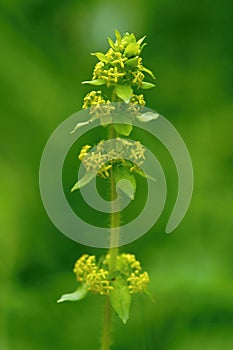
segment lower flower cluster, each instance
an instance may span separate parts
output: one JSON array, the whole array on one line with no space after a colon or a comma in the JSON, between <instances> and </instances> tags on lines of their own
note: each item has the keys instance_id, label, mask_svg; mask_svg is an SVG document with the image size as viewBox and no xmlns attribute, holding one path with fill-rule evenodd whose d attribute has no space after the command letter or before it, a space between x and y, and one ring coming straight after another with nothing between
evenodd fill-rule
<instances>
[{"instance_id":1,"label":"lower flower cluster","mask_svg":"<svg viewBox=\"0 0 233 350\"><path fill-rule=\"evenodd\" d=\"M96 260L96 256L92 255L85 254L76 261L73 272L77 275L76 276L77 281L87 286L88 290L96 294L105 295L109 295L114 288L114 282L117 276L121 276L125 281L127 285L129 293L132 294L146 291L149 281L149 277L147 272L143 272L140 262L136 260L135 255L123 253L123 254L117 256L115 271L110 273L109 270L110 257L108 253L104 258L101 258L97 264Z\"/></svg>"},{"instance_id":2,"label":"lower flower cluster","mask_svg":"<svg viewBox=\"0 0 233 350\"><path fill-rule=\"evenodd\" d=\"M73 270L76 275L77 281L82 283L86 285L88 290L94 293L98 293L102 295L109 295L109 291L113 289L108 278L109 272L102 268L98 268L95 256L90 256L86 254L79 258L76 262Z\"/></svg>"}]
</instances>

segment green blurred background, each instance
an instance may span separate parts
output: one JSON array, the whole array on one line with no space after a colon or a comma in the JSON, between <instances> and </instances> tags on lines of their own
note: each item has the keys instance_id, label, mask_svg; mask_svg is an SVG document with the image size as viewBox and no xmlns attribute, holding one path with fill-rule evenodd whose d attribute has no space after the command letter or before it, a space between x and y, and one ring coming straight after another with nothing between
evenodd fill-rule
<instances>
[{"instance_id":1,"label":"green blurred background","mask_svg":"<svg viewBox=\"0 0 233 350\"><path fill-rule=\"evenodd\" d=\"M146 92L147 105L167 117L179 131L188 146L194 166L195 184L192 202L186 217L173 234L165 235L164 229L175 199L177 184L175 167L165 149L158 143L158 154L168 180L168 201L162 216L152 230L140 239L121 250L135 253L151 276L151 290L155 297L154 305L140 297L134 299L128 325L124 326L114 317L115 340L113 349L174 350L198 349L229 350L233 349L232 328L233 323L232 276L233 261L232 216L232 111L232 32L233 10L231 1L197 0L109 1L0 0L0 86L1 105L0 224L1 230L0 261L1 284L0 293L0 350L47 350L98 349L102 322L103 298L91 295L79 303L56 304L56 299L64 292L73 291L76 285L72 270L75 259L85 252L101 255L104 251L82 246L68 239L55 228L48 218L41 202L38 184L38 173L40 158L48 137L61 121L81 108L83 95L89 90L79 82L89 79L96 60L88 53L107 49L107 36L114 37L114 29L133 32L139 37L146 34L148 45L143 52L144 62L157 75L157 88Z\"/></svg>"}]
</instances>

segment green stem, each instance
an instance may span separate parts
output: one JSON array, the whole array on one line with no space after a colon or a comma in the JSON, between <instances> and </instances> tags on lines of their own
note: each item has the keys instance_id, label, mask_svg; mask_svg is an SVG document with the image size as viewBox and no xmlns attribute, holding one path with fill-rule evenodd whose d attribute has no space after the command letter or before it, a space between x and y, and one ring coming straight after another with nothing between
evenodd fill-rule
<instances>
[{"instance_id":1,"label":"green stem","mask_svg":"<svg viewBox=\"0 0 233 350\"><path fill-rule=\"evenodd\" d=\"M111 306L109 297L107 295L105 303L104 317L103 330L102 337L102 341L101 350L109 350L111 346Z\"/></svg>"},{"instance_id":2,"label":"green stem","mask_svg":"<svg viewBox=\"0 0 233 350\"><path fill-rule=\"evenodd\" d=\"M120 214L118 210L118 203L116 200L114 203L115 191L115 183L113 177L113 172L111 168L111 174L110 178L111 184L111 207L112 211L110 215L110 248L108 253L110 257L109 264L109 272L113 272L115 270L116 266L118 252L118 248L117 246L119 238ZM104 314L103 332L102 335L102 343L101 350L109 350L111 346L111 318L112 310L109 297L108 295L106 298ZM114 130L113 126L110 126L109 131L109 139L117 136Z\"/></svg>"}]
</instances>

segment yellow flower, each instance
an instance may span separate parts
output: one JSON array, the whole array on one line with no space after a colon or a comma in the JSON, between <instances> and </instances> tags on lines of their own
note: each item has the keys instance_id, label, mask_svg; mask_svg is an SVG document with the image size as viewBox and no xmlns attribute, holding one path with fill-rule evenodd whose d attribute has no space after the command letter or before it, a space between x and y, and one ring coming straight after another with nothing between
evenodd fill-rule
<instances>
[{"instance_id":1,"label":"yellow flower","mask_svg":"<svg viewBox=\"0 0 233 350\"><path fill-rule=\"evenodd\" d=\"M149 276L147 272L140 273L139 270L134 271L136 272L132 272L130 276L127 280L129 284L128 287L131 295L132 294L142 292L146 289L149 282Z\"/></svg>"},{"instance_id":2,"label":"yellow flower","mask_svg":"<svg viewBox=\"0 0 233 350\"><path fill-rule=\"evenodd\" d=\"M109 292L114 288L110 285L110 281L108 279L109 271L102 268L98 268L96 264L96 260L95 256L90 256L85 254L75 262L74 270L73 270L76 275L77 281L82 283L86 285L88 290L94 293L98 293L102 295L109 295Z\"/></svg>"},{"instance_id":3,"label":"yellow flower","mask_svg":"<svg viewBox=\"0 0 233 350\"><path fill-rule=\"evenodd\" d=\"M86 109L94 105L99 105L105 103L107 103L106 102L102 96L102 92L100 91L90 91L84 98L84 102L82 108L85 109Z\"/></svg>"}]
</instances>

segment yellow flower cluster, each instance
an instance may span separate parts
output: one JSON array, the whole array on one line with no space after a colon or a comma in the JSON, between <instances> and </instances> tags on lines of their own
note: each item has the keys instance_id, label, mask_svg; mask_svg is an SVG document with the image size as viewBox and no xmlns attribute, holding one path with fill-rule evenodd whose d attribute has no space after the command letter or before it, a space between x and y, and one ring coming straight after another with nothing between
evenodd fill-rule
<instances>
[{"instance_id":1,"label":"yellow flower cluster","mask_svg":"<svg viewBox=\"0 0 233 350\"><path fill-rule=\"evenodd\" d=\"M84 109L86 109L92 106L97 106L101 104L105 104L106 102L104 98L102 96L102 92L100 91L91 91L86 95L84 99L84 103L82 107Z\"/></svg>"},{"instance_id":2,"label":"yellow flower cluster","mask_svg":"<svg viewBox=\"0 0 233 350\"><path fill-rule=\"evenodd\" d=\"M128 286L130 293L131 294L132 294L144 291L146 289L149 282L149 276L147 272L140 273L139 270L134 271L136 272L132 272L130 276L127 280L129 284Z\"/></svg>"},{"instance_id":3,"label":"yellow flower cluster","mask_svg":"<svg viewBox=\"0 0 233 350\"><path fill-rule=\"evenodd\" d=\"M110 281L108 279L109 271L102 268L98 268L96 264L96 260L95 256L90 256L85 254L76 261L73 272L77 275L76 276L77 281L86 284L89 291L91 291L96 294L97 293L104 295L109 295L109 292L114 288L110 285Z\"/></svg>"},{"instance_id":4,"label":"yellow flower cluster","mask_svg":"<svg viewBox=\"0 0 233 350\"><path fill-rule=\"evenodd\" d=\"M106 53L99 52L93 53L99 60L96 64L93 71L92 80L83 82L96 86L106 85L107 88L113 88L113 94L110 98L112 102L121 102L122 100L128 103L128 95L124 98L119 90L123 87L130 87L132 90L131 96L129 98L133 96L133 89L150 88L154 86L153 84L144 82L145 74L146 73L155 79L154 75L150 70L143 66L142 58L140 56L142 50L145 45L144 41L145 37L137 40L133 34L126 33L122 36L116 29L115 33L116 37L116 41L114 43L110 38L108 39L110 47ZM84 100L83 108L88 108L94 106L98 106L101 104L109 104L109 98L103 98L100 91L92 91L87 94ZM143 95L139 95L138 99L134 97L131 103L139 103L141 106L145 105ZM114 93L114 88L118 88ZM93 111L94 114L95 109Z\"/></svg>"},{"instance_id":5,"label":"yellow flower cluster","mask_svg":"<svg viewBox=\"0 0 233 350\"><path fill-rule=\"evenodd\" d=\"M87 286L88 290L96 294L104 295L108 295L115 288L110 284L115 281L110 279L109 268L110 256L108 253L103 260L102 264L98 265L96 263L96 258L92 255L85 254L76 261L73 272L77 275L76 276L77 281ZM127 282L128 286L129 293L132 294L145 291L149 282L149 277L147 272L142 272L142 268L140 263L133 254L124 253L117 256L116 269Z\"/></svg>"},{"instance_id":6,"label":"yellow flower cluster","mask_svg":"<svg viewBox=\"0 0 233 350\"><path fill-rule=\"evenodd\" d=\"M141 265L139 261L135 259L137 258L135 256L134 254L124 253L119 256L128 263L131 269L141 270Z\"/></svg>"},{"instance_id":7,"label":"yellow flower cluster","mask_svg":"<svg viewBox=\"0 0 233 350\"><path fill-rule=\"evenodd\" d=\"M142 109L145 104L145 102L143 94L138 95L134 94L133 94L130 100L128 107L128 111L130 111L131 115L138 115Z\"/></svg>"},{"instance_id":8,"label":"yellow flower cluster","mask_svg":"<svg viewBox=\"0 0 233 350\"><path fill-rule=\"evenodd\" d=\"M103 79L105 82L107 87L109 87L112 83L117 84L121 78L122 78L125 76L125 72L121 72L119 68L117 66L111 67L107 69L104 69L104 65L103 62L98 62L94 69L93 75L93 79ZM118 61L123 63L122 59L121 61Z\"/></svg>"},{"instance_id":9,"label":"yellow flower cluster","mask_svg":"<svg viewBox=\"0 0 233 350\"><path fill-rule=\"evenodd\" d=\"M120 271L121 275L127 280L128 284L129 293L132 294L145 291L148 285L149 281L149 276L147 272L142 272L142 270L141 263L136 259L135 255L127 253L128 254L124 253L122 254L117 256L116 269L116 270ZM109 254L107 254L103 263L107 266L109 265L109 260L110 258Z\"/></svg>"},{"instance_id":10,"label":"yellow flower cluster","mask_svg":"<svg viewBox=\"0 0 233 350\"><path fill-rule=\"evenodd\" d=\"M78 157L79 160L82 161L86 155L87 155L89 150L91 147L90 145L87 145L83 146Z\"/></svg>"},{"instance_id":11,"label":"yellow flower cluster","mask_svg":"<svg viewBox=\"0 0 233 350\"><path fill-rule=\"evenodd\" d=\"M121 163L126 167L125 159L132 161L129 164L131 171L133 171L132 164L136 164L137 167L141 165L145 158L145 149L139 141L131 142L122 138L115 138L115 144L111 143L111 144L105 146L105 142L101 141L97 144L95 151L88 151L92 147L88 145L83 146L78 157L78 159L82 161L87 171L95 171L99 175L105 177L109 177L109 171L116 162Z\"/></svg>"},{"instance_id":12,"label":"yellow flower cluster","mask_svg":"<svg viewBox=\"0 0 233 350\"><path fill-rule=\"evenodd\" d=\"M82 108L86 109L90 108L90 114L93 115L98 118L101 118L101 124L103 125L109 123L110 123L109 116L110 116L112 111L116 109L115 108L108 99L107 102L103 97L101 91L91 91L85 96L84 101Z\"/></svg>"}]
</instances>

